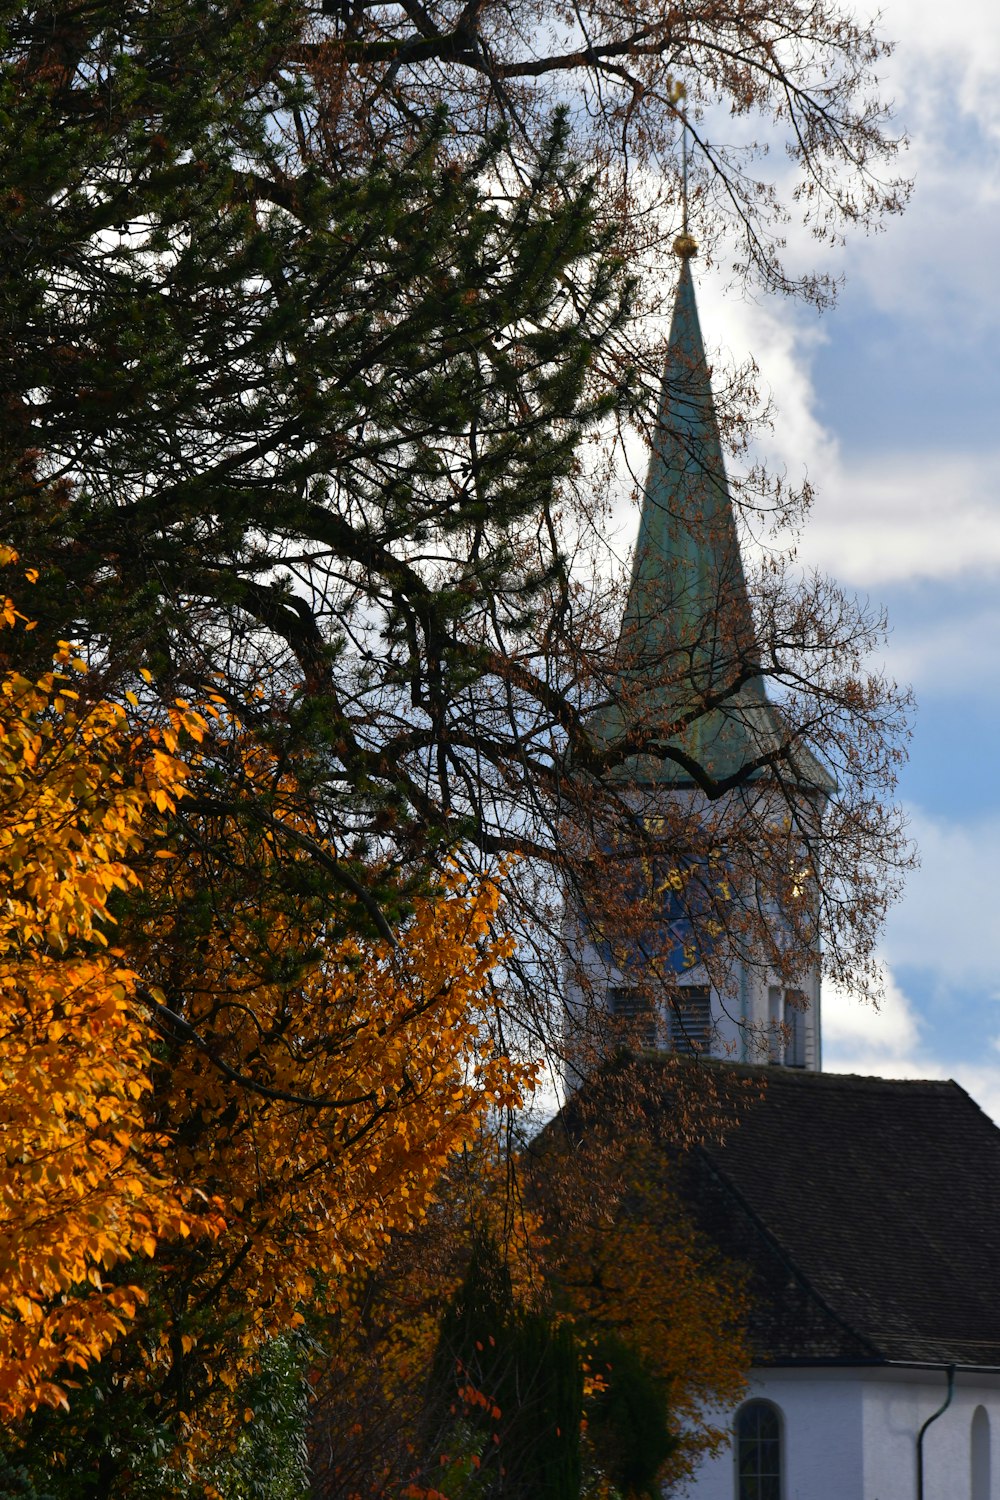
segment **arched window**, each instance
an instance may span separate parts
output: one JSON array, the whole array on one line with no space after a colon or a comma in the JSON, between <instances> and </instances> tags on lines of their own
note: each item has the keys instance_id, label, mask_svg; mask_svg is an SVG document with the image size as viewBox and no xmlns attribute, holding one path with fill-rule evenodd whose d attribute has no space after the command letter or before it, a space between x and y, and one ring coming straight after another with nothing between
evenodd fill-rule
<instances>
[{"instance_id":1,"label":"arched window","mask_svg":"<svg viewBox=\"0 0 1000 1500\"><path fill-rule=\"evenodd\" d=\"M990 1489L991 1481L990 1426L988 1413L983 1406L979 1404L974 1411L971 1427L971 1500L990 1500Z\"/></svg>"},{"instance_id":2,"label":"arched window","mask_svg":"<svg viewBox=\"0 0 1000 1500\"><path fill-rule=\"evenodd\" d=\"M782 1442L781 1419L778 1409L769 1401L753 1400L744 1404L737 1412L735 1426L737 1482L737 1500L782 1500Z\"/></svg>"}]
</instances>

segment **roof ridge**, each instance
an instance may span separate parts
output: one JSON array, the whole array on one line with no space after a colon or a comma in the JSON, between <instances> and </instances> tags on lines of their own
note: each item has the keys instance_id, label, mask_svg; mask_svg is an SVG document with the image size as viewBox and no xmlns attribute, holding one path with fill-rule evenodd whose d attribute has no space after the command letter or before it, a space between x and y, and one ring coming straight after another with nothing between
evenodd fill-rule
<instances>
[{"instance_id":1,"label":"roof ridge","mask_svg":"<svg viewBox=\"0 0 1000 1500\"><path fill-rule=\"evenodd\" d=\"M731 1071L736 1074L810 1086L820 1083L827 1086L863 1084L896 1088L933 1087L939 1089L954 1089L976 1103L970 1094L957 1080L950 1078L909 1078L821 1069L816 1070L767 1062L757 1063L739 1061L726 1057L710 1057L702 1055L689 1059L679 1059L670 1054L664 1054L662 1058L658 1056L655 1061L666 1061L721 1071ZM977 1103L976 1108L986 1114Z\"/></svg>"},{"instance_id":2,"label":"roof ridge","mask_svg":"<svg viewBox=\"0 0 1000 1500\"><path fill-rule=\"evenodd\" d=\"M898 1088L902 1087L911 1089L915 1087L955 1088L964 1093L968 1092L953 1079L935 1078L906 1078L883 1075L840 1072L833 1070L816 1071L802 1068L793 1068L764 1064L759 1066L769 1076L792 1080L810 1079L821 1079L832 1084L839 1082L849 1085L860 1083ZM759 1065L746 1065L752 1067Z\"/></svg>"}]
</instances>

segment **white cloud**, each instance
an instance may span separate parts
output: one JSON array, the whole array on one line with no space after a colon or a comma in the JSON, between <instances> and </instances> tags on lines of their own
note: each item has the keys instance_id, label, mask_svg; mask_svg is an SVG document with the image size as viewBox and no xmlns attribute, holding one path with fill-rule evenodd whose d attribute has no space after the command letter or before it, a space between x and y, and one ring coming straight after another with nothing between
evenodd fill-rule
<instances>
[{"instance_id":1,"label":"white cloud","mask_svg":"<svg viewBox=\"0 0 1000 1500\"><path fill-rule=\"evenodd\" d=\"M995 1123L1000 1124L1000 1067L978 1066L965 1063L956 1063L952 1068L947 1070L947 1076L954 1078L971 1096L980 1107Z\"/></svg>"},{"instance_id":2,"label":"white cloud","mask_svg":"<svg viewBox=\"0 0 1000 1500\"><path fill-rule=\"evenodd\" d=\"M961 360L963 344L976 344L984 335L995 332L1000 316L995 297L995 249L1000 217L1000 201L996 187L1000 148L987 145L978 132L972 149L966 144L960 155L917 140L907 158L907 169L915 178L914 196L902 219L888 224L884 236L850 242L845 258L849 281L862 286L869 304L880 313L918 320L926 339L927 356L940 370L941 402L946 402L951 365Z\"/></svg>"},{"instance_id":3,"label":"white cloud","mask_svg":"<svg viewBox=\"0 0 1000 1500\"><path fill-rule=\"evenodd\" d=\"M894 100L896 119L911 141L902 166L916 181L913 199L901 221L890 223L886 235L867 241L853 237L848 246L848 275L862 280L873 306L903 315L919 315L952 344L1000 317L994 294L995 248L1000 221L1000 193L997 188L1000 147L1000 9L987 0L956 0L948 7L935 0L890 0L881 7L880 34L897 41L894 54L883 69L882 93Z\"/></svg>"},{"instance_id":4,"label":"white cloud","mask_svg":"<svg viewBox=\"0 0 1000 1500\"><path fill-rule=\"evenodd\" d=\"M863 288L872 307L894 315L920 317L929 333L958 349L966 336L1000 321L1000 309L994 294L995 250L1000 214L1000 8L980 0L956 0L948 7L935 0L891 0L882 6L877 34L896 43L893 55L880 65L876 94L893 105L887 133L908 138L906 148L882 168L879 176L912 178L916 185L905 214L885 219L882 233L861 234L848 228L845 246L819 244L808 227L793 216L784 230L783 260L795 273L821 269ZM774 170L780 198L788 202L796 180L794 165L780 166L776 152L761 171ZM733 122L720 114L717 128L730 140ZM729 258L720 246L717 261L722 268ZM861 15L876 6L861 6Z\"/></svg>"},{"instance_id":5,"label":"white cloud","mask_svg":"<svg viewBox=\"0 0 1000 1500\"><path fill-rule=\"evenodd\" d=\"M996 939L997 921L996 873L1000 849L1000 816L994 814L963 824L917 809L910 809L910 830L920 851L921 867L909 877L904 898L890 914L885 939L885 954L890 965L915 967L932 977L942 994L950 989L975 988L985 997L995 995L1000 979L1000 958Z\"/></svg>"},{"instance_id":6,"label":"white cloud","mask_svg":"<svg viewBox=\"0 0 1000 1500\"><path fill-rule=\"evenodd\" d=\"M762 434L759 446L774 467L785 470L792 481L833 469L837 463L837 441L816 415L816 396L811 373L812 356L830 335L830 322L821 323L810 310L772 298L763 303L743 300L728 294L719 276L699 277L698 293L702 323L711 357L713 346L721 346L722 355L737 366L751 354L758 367L761 398L772 403L774 430Z\"/></svg>"},{"instance_id":7,"label":"white cloud","mask_svg":"<svg viewBox=\"0 0 1000 1500\"><path fill-rule=\"evenodd\" d=\"M773 471L785 473L793 485L807 478L817 493L798 548L803 561L831 574L847 585L864 589L916 580L950 580L960 577L990 578L1000 573L1000 449L884 448L873 454L846 456L837 437L818 419L812 360L822 335L801 310L774 303L764 306L723 300L717 285L707 277L700 290L703 323L710 341L716 330L724 330L725 348L736 362L743 351L753 350L764 395L773 398L774 428L762 434L758 446Z\"/></svg>"},{"instance_id":8,"label":"white cloud","mask_svg":"<svg viewBox=\"0 0 1000 1500\"><path fill-rule=\"evenodd\" d=\"M1000 242L1000 8L981 0L958 0L948 8L932 0L891 0L884 8L879 33L898 39L897 51L884 68L883 92L895 98L899 125L909 133L912 146L900 166L917 179L914 199L902 218L888 220L882 236L849 236L846 248L824 257L829 269L846 273L855 313L868 307L893 323L906 319L923 334L927 363L914 389L916 402L934 402L934 427L939 434L948 430L952 376L972 350L981 364L986 342L1000 334L1000 303L995 294L996 245ZM994 431L982 433L994 451L971 452L944 441L900 450L899 441L869 460L850 454L850 432L830 433L820 421L811 361L823 341L846 336L835 310L820 322L810 311L773 297L756 305L733 297L720 271L704 275L700 289L707 340L726 344L738 362L751 350L776 406L775 431L765 436L760 449L795 482L807 473L819 497L804 536L804 556L848 583L865 589L907 580L995 575L1000 569L1000 464ZM790 225L788 253L794 265L815 265L818 248L801 227ZM903 368L895 376L901 389L911 388L911 372Z\"/></svg>"},{"instance_id":9,"label":"white cloud","mask_svg":"<svg viewBox=\"0 0 1000 1500\"><path fill-rule=\"evenodd\" d=\"M831 985L823 987L823 1067L825 1072L906 1079L955 1079L993 1120L1000 1124L1000 1064L943 1059L929 1052L915 1008L886 967L884 1000L878 1009Z\"/></svg>"},{"instance_id":10,"label":"white cloud","mask_svg":"<svg viewBox=\"0 0 1000 1500\"><path fill-rule=\"evenodd\" d=\"M990 575L1000 571L1000 453L960 455L949 452L898 453L889 451L861 461L833 464L827 469L804 541L804 553L819 565L853 586L866 587L916 579L951 579L963 574Z\"/></svg>"},{"instance_id":11,"label":"white cloud","mask_svg":"<svg viewBox=\"0 0 1000 1500\"><path fill-rule=\"evenodd\" d=\"M996 868L1000 847L1000 815L959 823L911 808L910 827L921 851L921 868L911 876L902 902L890 915L884 942L885 999L878 1010L829 984L823 988L824 1070L903 1078L954 1078L1000 1124L1000 1035L995 1034L1000 1016L1000 969L996 941ZM920 973L929 997L922 1013L896 977L902 968ZM931 1013L948 1024L934 1028L936 1037L948 1036L946 1047L931 1040Z\"/></svg>"},{"instance_id":12,"label":"white cloud","mask_svg":"<svg viewBox=\"0 0 1000 1500\"><path fill-rule=\"evenodd\" d=\"M933 610L908 621L894 632L885 656L887 669L896 680L910 684L916 689L918 702L924 693L934 693L955 700L958 696L994 702L1000 694L1000 599L983 602L971 587L968 596L946 603L932 599ZM916 722L918 734L922 723L919 711Z\"/></svg>"},{"instance_id":13,"label":"white cloud","mask_svg":"<svg viewBox=\"0 0 1000 1500\"><path fill-rule=\"evenodd\" d=\"M832 984L824 985L822 1019L824 1067L827 1071L868 1073L883 1076L924 1076L920 1069L931 1064L916 1061L921 1053L921 1030L919 1021L910 1003L888 969L883 966L884 996L877 1007Z\"/></svg>"},{"instance_id":14,"label":"white cloud","mask_svg":"<svg viewBox=\"0 0 1000 1500\"><path fill-rule=\"evenodd\" d=\"M1000 67L1000 13L992 0L957 0L945 7L937 0L886 0L881 9L881 33L897 40L896 52L886 72L901 109L920 110L926 123L942 119L943 110L934 107L938 96L944 94L951 107L978 119L992 129L1000 128L1000 106L994 86Z\"/></svg>"},{"instance_id":15,"label":"white cloud","mask_svg":"<svg viewBox=\"0 0 1000 1500\"><path fill-rule=\"evenodd\" d=\"M951 579L965 575L990 576L1000 572L1000 449L958 452L946 446L928 449L889 447L870 455L851 456L817 415L818 401L812 366L814 355L828 337L837 337L836 313L820 324L809 311L770 299L765 305L727 297L719 279L709 274L700 278L699 299L707 342L721 347L722 359L737 365L752 350L763 398L773 400L774 430L762 433L757 448L773 471L785 473L793 485L807 477L817 494L801 539L801 558L852 586L866 589L916 579ZM979 323L970 317L958 323L970 336ZM998 210L994 244L1000 241L1000 214Z\"/></svg>"}]
</instances>

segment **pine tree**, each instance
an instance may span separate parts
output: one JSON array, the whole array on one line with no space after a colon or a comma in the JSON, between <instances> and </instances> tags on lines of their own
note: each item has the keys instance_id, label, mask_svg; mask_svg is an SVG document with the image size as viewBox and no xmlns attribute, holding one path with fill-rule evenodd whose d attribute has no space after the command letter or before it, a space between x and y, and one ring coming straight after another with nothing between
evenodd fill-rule
<instances>
[{"instance_id":1,"label":"pine tree","mask_svg":"<svg viewBox=\"0 0 1000 1500\"><path fill-rule=\"evenodd\" d=\"M583 1409L583 1377L580 1353L570 1324L559 1324L543 1310L518 1307L498 1244L485 1230L475 1233L464 1283L442 1318L429 1389L428 1436L432 1465L435 1447L444 1449L456 1500L473 1495L507 1500L579 1500L581 1477L580 1428Z\"/></svg>"},{"instance_id":2,"label":"pine tree","mask_svg":"<svg viewBox=\"0 0 1000 1500\"><path fill-rule=\"evenodd\" d=\"M523 630L553 567L526 539L549 515L582 433L614 399L587 389L592 358L620 321L622 288L595 222L587 185L566 163L558 124L529 184L497 197L498 141L457 164L442 150L447 120L429 116L407 157L340 177L302 168L293 133L308 88L285 63L302 14L277 0L199 8L160 0L141 7L109 2L80 11L21 6L8 12L2 99L0 235L5 415L0 434L0 515L6 535L43 573L33 601L40 654L57 638L77 639L113 675L152 671L162 698L212 687L240 703L264 684L258 727L296 755L299 781L315 780L314 812L344 852L339 884L351 883L349 849L388 833L404 863L457 840L471 816L427 786L427 761L463 784L466 766L448 768L459 710L463 762L480 736L461 703L497 663L497 643L481 635L483 606L500 609L506 629Z\"/></svg>"},{"instance_id":3,"label":"pine tree","mask_svg":"<svg viewBox=\"0 0 1000 1500\"><path fill-rule=\"evenodd\" d=\"M308 10L287 0L210 5L104 0L92 6L7 6L0 105L0 308L5 409L0 431L0 516L7 535L42 573L34 607L41 660L55 639L79 639L104 672L152 701L136 674L148 670L160 701L218 691L295 772L303 807L328 849L311 863L309 896L342 907L351 892L351 921L388 939L412 892L455 856L472 870L517 855L515 1010L537 1045L557 1046L559 889L585 897L612 887L594 853L636 820L616 768L638 748L595 744L594 707L615 708L620 601L585 555L604 524L599 480L590 507L577 505L593 476L587 440L601 417L631 400L626 311L631 290L609 250L619 242L607 205L567 160L565 120L533 134L528 166L487 131L454 138L465 117L409 107L409 133L357 143L334 95L335 44L311 47ZM841 818L810 867L824 890L824 948L837 977L866 980L882 913L907 856L901 826L881 805L893 783L906 700L864 666L879 627L817 584L803 596L759 597L766 675L787 700L788 757L802 745L836 760ZM784 907L800 820L793 787L779 784L774 802L739 804L741 861L771 841L769 886L741 909L740 947L752 952L770 902ZM274 804L259 785L244 786L222 769L210 803L270 831L284 850L293 905L305 874ZM640 854L672 869L709 851L673 847L698 836L686 826ZM368 37L347 53L367 79L379 49ZM857 71L869 45L851 31Z\"/></svg>"}]
</instances>

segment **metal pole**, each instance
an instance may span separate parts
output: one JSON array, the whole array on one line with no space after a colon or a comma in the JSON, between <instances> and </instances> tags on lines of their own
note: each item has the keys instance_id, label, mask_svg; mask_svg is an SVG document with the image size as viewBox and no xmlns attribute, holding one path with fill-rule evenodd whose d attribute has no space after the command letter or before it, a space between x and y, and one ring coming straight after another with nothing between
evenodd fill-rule
<instances>
[{"instance_id":1,"label":"metal pole","mask_svg":"<svg viewBox=\"0 0 1000 1500\"><path fill-rule=\"evenodd\" d=\"M923 1442L925 1434L930 1425L938 1419L949 1407L953 1398L954 1392L956 1367L950 1364L947 1368L947 1394L944 1403L921 1426L917 1439L917 1500L924 1500Z\"/></svg>"}]
</instances>

